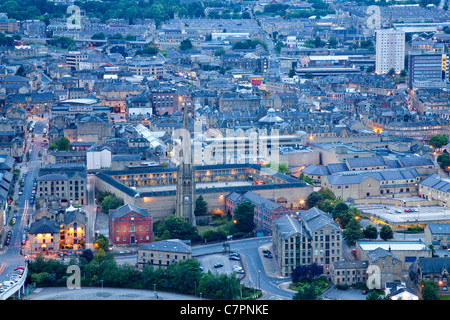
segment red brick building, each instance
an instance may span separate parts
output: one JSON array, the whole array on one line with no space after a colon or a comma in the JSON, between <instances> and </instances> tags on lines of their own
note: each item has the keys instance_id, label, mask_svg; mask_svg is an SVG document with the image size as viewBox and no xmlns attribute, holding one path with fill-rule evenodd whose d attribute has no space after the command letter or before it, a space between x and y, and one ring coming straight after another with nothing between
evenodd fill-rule
<instances>
[{"instance_id":1,"label":"red brick building","mask_svg":"<svg viewBox=\"0 0 450 320\"><path fill-rule=\"evenodd\" d=\"M138 243L148 243L152 242L152 218L147 211L130 204L125 204L125 205L109 213L109 231L110 243L117 245L123 244L124 245Z\"/></svg>"}]
</instances>

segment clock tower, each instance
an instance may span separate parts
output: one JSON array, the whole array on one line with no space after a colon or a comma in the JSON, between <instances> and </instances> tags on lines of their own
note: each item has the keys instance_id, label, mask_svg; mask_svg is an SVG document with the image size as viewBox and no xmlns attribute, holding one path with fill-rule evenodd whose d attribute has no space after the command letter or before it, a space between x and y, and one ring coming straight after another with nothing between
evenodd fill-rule
<instances>
[{"instance_id":1,"label":"clock tower","mask_svg":"<svg viewBox=\"0 0 450 320\"><path fill-rule=\"evenodd\" d=\"M192 158L191 137L189 123L189 118L187 112L187 107L184 107L181 135L181 149L179 153L179 158L181 161L178 166L177 171L176 202L176 215L184 218L193 225L195 226L196 222L194 213L196 200L195 197L195 177Z\"/></svg>"}]
</instances>

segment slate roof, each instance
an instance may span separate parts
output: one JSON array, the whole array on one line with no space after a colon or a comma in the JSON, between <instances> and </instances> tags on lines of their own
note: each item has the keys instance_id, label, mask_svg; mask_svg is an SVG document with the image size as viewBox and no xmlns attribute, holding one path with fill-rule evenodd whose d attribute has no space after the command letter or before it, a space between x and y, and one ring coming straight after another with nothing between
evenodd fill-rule
<instances>
[{"instance_id":1,"label":"slate roof","mask_svg":"<svg viewBox=\"0 0 450 320\"><path fill-rule=\"evenodd\" d=\"M450 258L430 258L420 257L418 260L422 270L422 274L426 274L441 273L444 268L448 271L450 270Z\"/></svg>"},{"instance_id":2,"label":"slate roof","mask_svg":"<svg viewBox=\"0 0 450 320\"><path fill-rule=\"evenodd\" d=\"M30 234L47 233L59 233L60 231L60 226L57 222L46 217L42 217L44 218L38 220L30 225L30 229L29 232Z\"/></svg>"},{"instance_id":3,"label":"slate roof","mask_svg":"<svg viewBox=\"0 0 450 320\"><path fill-rule=\"evenodd\" d=\"M131 212L135 212L143 216L150 216L150 214L145 210L137 207L131 204L126 204L121 207L109 213L109 214L111 218L122 217L126 215Z\"/></svg>"},{"instance_id":4,"label":"slate roof","mask_svg":"<svg viewBox=\"0 0 450 320\"><path fill-rule=\"evenodd\" d=\"M143 245L138 249L143 250L148 250L163 251L179 253L185 253L189 254L192 253L191 247L188 244L181 240L177 239L171 239L169 240L165 240L154 242L147 244Z\"/></svg>"},{"instance_id":5,"label":"slate roof","mask_svg":"<svg viewBox=\"0 0 450 320\"><path fill-rule=\"evenodd\" d=\"M342 172L327 176L329 183L334 185L353 184L358 184L370 177L379 181L394 180L416 179L420 175L415 168L401 168L399 169L388 169L364 170Z\"/></svg>"},{"instance_id":6,"label":"slate roof","mask_svg":"<svg viewBox=\"0 0 450 320\"><path fill-rule=\"evenodd\" d=\"M284 240L289 238L295 235L300 234L305 235L309 235L308 231L304 228L300 221L294 218L287 214L273 221L273 225L277 230L277 232L281 235L281 239Z\"/></svg>"},{"instance_id":7,"label":"slate roof","mask_svg":"<svg viewBox=\"0 0 450 320\"><path fill-rule=\"evenodd\" d=\"M371 261L372 260L374 262L379 260L380 258L384 258L388 256L390 256L398 260L398 259L391 251L378 247L377 249L370 251L367 255Z\"/></svg>"},{"instance_id":8,"label":"slate roof","mask_svg":"<svg viewBox=\"0 0 450 320\"><path fill-rule=\"evenodd\" d=\"M349 169L353 168L364 167L369 167L386 166L386 163L383 157L379 156L380 157L374 157L354 158L350 158L346 159Z\"/></svg>"},{"instance_id":9,"label":"slate roof","mask_svg":"<svg viewBox=\"0 0 450 320\"><path fill-rule=\"evenodd\" d=\"M439 234L446 235L450 234L450 225L448 224L428 224L427 226L429 229L431 234Z\"/></svg>"}]
</instances>

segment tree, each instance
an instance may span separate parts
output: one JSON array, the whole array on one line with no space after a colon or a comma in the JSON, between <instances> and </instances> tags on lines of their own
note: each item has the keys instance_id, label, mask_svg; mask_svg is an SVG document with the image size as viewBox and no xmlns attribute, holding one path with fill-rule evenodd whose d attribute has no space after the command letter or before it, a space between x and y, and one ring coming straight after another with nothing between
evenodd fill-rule
<instances>
[{"instance_id":1,"label":"tree","mask_svg":"<svg viewBox=\"0 0 450 320\"><path fill-rule=\"evenodd\" d=\"M325 187L321 187L321 188L318 192L321 196L322 194L323 199L334 200L332 201L336 200L336 198L334 194L329 188Z\"/></svg>"},{"instance_id":2,"label":"tree","mask_svg":"<svg viewBox=\"0 0 450 320\"><path fill-rule=\"evenodd\" d=\"M310 177L302 172L299 177L299 180L301 180L311 185L314 185L314 183L311 177Z\"/></svg>"},{"instance_id":3,"label":"tree","mask_svg":"<svg viewBox=\"0 0 450 320\"><path fill-rule=\"evenodd\" d=\"M293 78L295 75L295 71L292 67L291 69L290 67L288 75L289 78Z\"/></svg>"},{"instance_id":4,"label":"tree","mask_svg":"<svg viewBox=\"0 0 450 320\"><path fill-rule=\"evenodd\" d=\"M429 145L435 149L438 149L442 147L447 144L448 144L449 140L448 136L444 134L437 134L439 135L435 135L431 136L428 142Z\"/></svg>"},{"instance_id":5,"label":"tree","mask_svg":"<svg viewBox=\"0 0 450 320\"><path fill-rule=\"evenodd\" d=\"M99 250L101 249L105 251L108 251L109 247L109 242L107 238L103 234L99 234L97 238L95 239L94 243L94 247L98 249ZM88 253L86 253L85 256L88 256Z\"/></svg>"},{"instance_id":6,"label":"tree","mask_svg":"<svg viewBox=\"0 0 450 320\"><path fill-rule=\"evenodd\" d=\"M376 227L372 225L368 225L363 231L364 238L376 240L378 236L378 231Z\"/></svg>"},{"instance_id":7,"label":"tree","mask_svg":"<svg viewBox=\"0 0 450 320\"><path fill-rule=\"evenodd\" d=\"M309 194L306 201L309 208L313 208L314 207L320 202L324 199L323 198L321 194L315 191L313 191L313 192Z\"/></svg>"},{"instance_id":8,"label":"tree","mask_svg":"<svg viewBox=\"0 0 450 320\"><path fill-rule=\"evenodd\" d=\"M380 228L380 232L379 234L381 239L385 240L386 241L390 239L393 239L393 232L392 228L388 225L384 225Z\"/></svg>"},{"instance_id":9,"label":"tree","mask_svg":"<svg viewBox=\"0 0 450 320\"><path fill-rule=\"evenodd\" d=\"M52 142L49 146L49 150L53 150L56 149L59 151L70 151L71 149L70 144L70 140L63 136L59 140Z\"/></svg>"},{"instance_id":10,"label":"tree","mask_svg":"<svg viewBox=\"0 0 450 320\"><path fill-rule=\"evenodd\" d=\"M450 166L450 156L448 154L444 153L437 157L437 162L440 166L441 168L445 170L446 169Z\"/></svg>"},{"instance_id":11,"label":"tree","mask_svg":"<svg viewBox=\"0 0 450 320\"><path fill-rule=\"evenodd\" d=\"M306 285L299 289L297 293L293 296L293 300L317 300L317 293L313 285L311 284L306 284Z\"/></svg>"},{"instance_id":12,"label":"tree","mask_svg":"<svg viewBox=\"0 0 450 320\"><path fill-rule=\"evenodd\" d=\"M238 232L245 233L249 233L253 230L255 226L254 219L254 205L249 202L243 202L237 206L234 211L234 216L235 226Z\"/></svg>"},{"instance_id":13,"label":"tree","mask_svg":"<svg viewBox=\"0 0 450 320\"><path fill-rule=\"evenodd\" d=\"M25 68L21 65L17 70L15 74L15 75L19 76L26 77L26 75Z\"/></svg>"},{"instance_id":14,"label":"tree","mask_svg":"<svg viewBox=\"0 0 450 320\"><path fill-rule=\"evenodd\" d=\"M354 245L356 241L362 238L363 238L363 233L361 229L362 227L360 223L357 219L353 218L348 223L344 231L343 232L343 237L347 242L348 245Z\"/></svg>"},{"instance_id":15,"label":"tree","mask_svg":"<svg viewBox=\"0 0 450 320\"><path fill-rule=\"evenodd\" d=\"M440 300L438 293L438 288L436 284L432 281L427 281L423 284L422 295L422 299L425 300Z\"/></svg>"},{"instance_id":16,"label":"tree","mask_svg":"<svg viewBox=\"0 0 450 320\"><path fill-rule=\"evenodd\" d=\"M94 40L105 40L106 38L105 34L102 32L98 33L97 33L93 35L92 35L91 39Z\"/></svg>"},{"instance_id":17,"label":"tree","mask_svg":"<svg viewBox=\"0 0 450 320\"><path fill-rule=\"evenodd\" d=\"M172 239L181 239L194 241L198 235L198 231L196 227L192 226L192 224L188 222L183 218L175 215L171 215L162 221L162 222L157 228L158 238L163 240Z\"/></svg>"},{"instance_id":18,"label":"tree","mask_svg":"<svg viewBox=\"0 0 450 320\"><path fill-rule=\"evenodd\" d=\"M328 43L328 47L331 48L336 48L337 44L338 44L337 39L333 36L329 38Z\"/></svg>"},{"instance_id":19,"label":"tree","mask_svg":"<svg viewBox=\"0 0 450 320\"><path fill-rule=\"evenodd\" d=\"M322 275L323 273L323 267L318 265L317 263L314 263L310 265L300 265L295 268L292 272L291 277L293 282L302 281L309 281L309 282L313 280L317 277Z\"/></svg>"},{"instance_id":20,"label":"tree","mask_svg":"<svg viewBox=\"0 0 450 320\"><path fill-rule=\"evenodd\" d=\"M185 39L181 42L180 46L180 50L185 51L187 51L193 48L193 46L191 41L188 37L187 39Z\"/></svg>"},{"instance_id":21,"label":"tree","mask_svg":"<svg viewBox=\"0 0 450 320\"><path fill-rule=\"evenodd\" d=\"M195 216L204 216L208 214L208 204L203 198L201 194L197 199L196 202L195 210L194 212Z\"/></svg>"},{"instance_id":22,"label":"tree","mask_svg":"<svg viewBox=\"0 0 450 320\"><path fill-rule=\"evenodd\" d=\"M124 200L113 195L109 195L105 197L101 203L101 207L104 212L108 213L111 211L109 210L114 210L124 205Z\"/></svg>"},{"instance_id":23,"label":"tree","mask_svg":"<svg viewBox=\"0 0 450 320\"><path fill-rule=\"evenodd\" d=\"M194 294L197 283L199 283L202 276L202 273L199 267L200 263L194 259L188 259L177 262L179 263L173 263L168 266L168 271L171 275L170 282L171 280L171 286L176 289L182 293L190 294Z\"/></svg>"},{"instance_id":24,"label":"tree","mask_svg":"<svg viewBox=\"0 0 450 320\"><path fill-rule=\"evenodd\" d=\"M214 53L214 56L218 57L226 53L227 52L223 49L216 49Z\"/></svg>"}]
</instances>

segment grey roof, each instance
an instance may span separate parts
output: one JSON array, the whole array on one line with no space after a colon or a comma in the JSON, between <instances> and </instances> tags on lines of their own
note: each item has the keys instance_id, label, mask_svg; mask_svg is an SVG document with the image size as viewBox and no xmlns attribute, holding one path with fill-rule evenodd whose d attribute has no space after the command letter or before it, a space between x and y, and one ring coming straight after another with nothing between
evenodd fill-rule
<instances>
[{"instance_id":1,"label":"grey roof","mask_svg":"<svg viewBox=\"0 0 450 320\"><path fill-rule=\"evenodd\" d=\"M441 273L444 268L448 271L449 269L450 271L450 258L431 258L419 257L418 261L421 267L422 273L422 274L435 273Z\"/></svg>"},{"instance_id":2,"label":"grey roof","mask_svg":"<svg viewBox=\"0 0 450 320\"><path fill-rule=\"evenodd\" d=\"M301 218L307 226L307 229L312 233L320 229L326 225L332 226L336 229L340 229L339 224L333 220L331 214L325 212L315 207L301 213Z\"/></svg>"},{"instance_id":3,"label":"grey roof","mask_svg":"<svg viewBox=\"0 0 450 320\"><path fill-rule=\"evenodd\" d=\"M261 196L257 194L250 191L248 191L242 195L242 198L253 203L258 205L266 209L271 211L275 210L280 207L280 205Z\"/></svg>"},{"instance_id":4,"label":"grey roof","mask_svg":"<svg viewBox=\"0 0 450 320\"><path fill-rule=\"evenodd\" d=\"M415 179L420 176L415 168L401 168L399 169L388 169L362 170L342 172L327 176L330 184L337 185L354 184L358 184L370 177L378 181L395 180Z\"/></svg>"},{"instance_id":5,"label":"grey roof","mask_svg":"<svg viewBox=\"0 0 450 320\"><path fill-rule=\"evenodd\" d=\"M346 159L349 169L353 168L362 167L371 167L382 166L386 166L386 163L383 157L379 156L380 157L372 157L354 158L350 158Z\"/></svg>"},{"instance_id":6,"label":"grey roof","mask_svg":"<svg viewBox=\"0 0 450 320\"><path fill-rule=\"evenodd\" d=\"M380 259L385 257L390 256L398 260L398 258L390 251L379 247L376 249L371 251L366 255L368 256L370 260L374 261L374 262Z\"/></svg>"},{"instance_id":7,"label":"grey roof","mask_svg":"<svg viewBox=\"0 0 450 320\"><path fill-rule=\"evenodd\" d=\"M131 212L135 212L143 216L150 216L150 214L145 210L141 208L139 208L131 204L125 204L125 205L113 211L109 214L111 218L120 217L122 217Z\"/></svg>"},{"instance_id":8,"label":"grey roof","mask_svg":"<svg viewBox=\"0 0 450 320\"><path fill-rule=\"evenodd\" d=\"M309 164L303 169L301 171L306 174L313 175L330 175L331 173L328 167L326 166L321 166L314 164Z\"/></svg>"},{"instance_id":9,"label":"grey roof","mask_svg":"<svg viewBox=\"0 0 450 320\"><path fill-rule=\"evenodd\" d=\"M137 161L141 160L141 155L137 154L120 154L116 155L112 155L111 160L114 161Z\"/></svg>"},{"instance_id":10,"label":"grey roof","mask_svg":"<svg viewBox=\"0 0 450 320\"><path fill-rule=\"evenodd\" d=\"M446 235L450 234L450 225L448 224L428 224L427 226L432 234L439 234Z\"/></svg>"},{"instance_id":11,"label":"grey roof","mask_svg":"<svg viewBox=\"0 0 450 320\"><path fill-rule=\"evenodd\" d=\"M426 157L404 157L398 158L399 163L404 167L423 166L433 166L435 165L433 161L428 157L424 156Z\"/></svg>"},{"instance_id":12,"label":"grey roof","mask_svg":"<svg viewBox=\"0 0 450 320\"><path fill-rule=\"evenodd\" d=\"M450 189L450 181L441 179L437 174L432 174L421 181L420 184L431 188L445 192L448 192Z\"/></svg>"},{"instance_id":13,"label":"grey roof","mask_svg":"<svg viewBox=\"0 0 450 320\"><path fill-rule=\"evenodd\" d=\"M38 220L30 225L30 229L29 232L30 234L47 233L59 233L60 231L60 226L57 222L46 217L42 217L44 218Z\"/></svg>"},{"instance_id":14,"label":"grey roof","mask_svg":"<svg viewBox=\"0 0 450 320\"><path fill-rule=\"evenodd\" d=\"M80 223L86 225L87 219L86 214L84 211L78 210L74 210L76 211L71 211L66 213L64 221L65 224L67 224L71 223L75 221Z\"/></svg>"},{"instance_id":15,"label":"grey roof","mask_svg":"<svg viewBox=\"0 0 450 320\"><path fill-rule=\"evenodd\" d=\"M191 247L188 244L181 240L177 239L172 239L168 240L164 240L143 245L138 249L142 250L146 250L165 251L170 252L185 253L189 254L192 253Z\"/></svg>"},{"instance_id":16,"label":"grey roof","mask_svg":"<svg viewBox=\"0 0 450 320\"><path fill-rule=\"evenodd\" d=\"M273 225L281 236L281 239L284 240L289 238L295 235L301 234L303 235L310 236L309 235L308 231L304 228L301 222L295 218L292 217L288 214L287 214L273 221Z\"/></svg>"}]
</instances>

